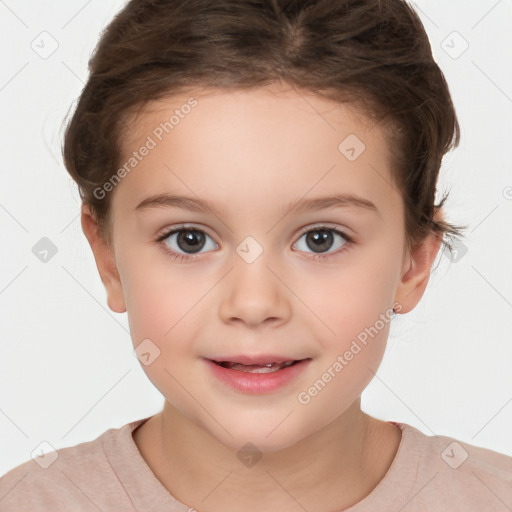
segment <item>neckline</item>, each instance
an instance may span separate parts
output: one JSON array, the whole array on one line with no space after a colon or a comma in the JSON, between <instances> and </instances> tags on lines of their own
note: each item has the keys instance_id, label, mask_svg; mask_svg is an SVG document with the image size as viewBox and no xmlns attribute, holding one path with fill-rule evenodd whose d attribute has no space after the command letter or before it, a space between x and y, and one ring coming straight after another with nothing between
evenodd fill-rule
<instances>
[{"instance_id":1,"label":"neckline","mask_svg":"<svg viewBox=\"0 0 512 512\"><path fill-rule=\"evenodd\" d=\"M129 423L119 429L113 429L104 446L105 451L114 471L121 482L136 509L147 509L148 502L155 502L159 505L169 507L169 512L185 512L189 510L189 506L177 500L163 485L149 467L139 450L133 438L133 432L151 418L150 416ZM421 451L417 449L419 431L407 424L399 422L387 421L401 430L401 440L392 462L384 476L371 492L360 501L340 512L364 512L370 509L379 509L393 494L393 503L397 505L408 496L414 483Z\"/></svg>"}]
</instances>

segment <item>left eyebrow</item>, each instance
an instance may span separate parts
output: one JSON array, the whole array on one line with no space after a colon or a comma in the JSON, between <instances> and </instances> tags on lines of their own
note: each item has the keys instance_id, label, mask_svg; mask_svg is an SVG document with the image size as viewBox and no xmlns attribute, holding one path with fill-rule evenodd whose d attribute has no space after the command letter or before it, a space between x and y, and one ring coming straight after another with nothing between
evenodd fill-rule
<instances>
[{"instance_id":1,"label":"left eyebrow","mask_svg":"<svg viewBox=\"0 0 512 512\"><path fill-rule=\"evenodd\" d=\"M353 194L340 194L334 196L305 199L290 203L286 209L287 213L299 213L315 211L336 207L353 207L372 212L380 216L380 212L373 202L369 200ZM210 213L215 215L219 215L218 208L204 200L197 198L185 196L162 194L157 194L149 197L145 199L136 206L135 211L140 212L155 208L167 207L168 208L179 208L190 211L202 213Z\"/></svg>"},{"instance_id":2,"label":"left eyebrow","mask_svg":"<svg viewBox=\"0 0 512 512\"><path fill-rule=\"evenodd\" d=\"M353 194L341 194L333 196L298 200L298 202L289 204L289 209L290 213L298 213L321 210L336 207L353 207L372 212L380 216L380 212L374 203L369 200Z\"/></svg>"}]
</instances>

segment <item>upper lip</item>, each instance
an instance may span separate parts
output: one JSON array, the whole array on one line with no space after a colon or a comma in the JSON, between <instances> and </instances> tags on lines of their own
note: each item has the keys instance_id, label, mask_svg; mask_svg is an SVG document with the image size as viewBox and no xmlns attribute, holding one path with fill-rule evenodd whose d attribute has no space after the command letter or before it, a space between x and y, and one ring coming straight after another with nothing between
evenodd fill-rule
<instances>
[{"instance_id":1,"label":"upper lip","mask_svg":"<svg viewBox=\"0 0 512 512\"><path fill-rule=\"evenodd\" d=\"M295 361L302 360L291 357L279 355L267 354L261 354L257 355L237 355L221 357L209 358L209 359L218 363L225 362L238 363L246 365L263 365L271 363L283 363L289 361Z\"/></svg>"}]
</instances>

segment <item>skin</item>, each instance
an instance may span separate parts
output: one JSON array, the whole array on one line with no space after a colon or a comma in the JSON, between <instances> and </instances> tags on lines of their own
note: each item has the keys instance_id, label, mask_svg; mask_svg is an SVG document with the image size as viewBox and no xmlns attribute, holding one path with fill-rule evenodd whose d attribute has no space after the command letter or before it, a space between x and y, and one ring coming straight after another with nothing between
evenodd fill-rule
<instances>
[{"instance_id":1,"label":"skin","mask_svg":"<svg viewBox=\"0 0 512 512\"><path fill-rule=\"evenodd\" d=\"M355 338L398 302L403 314L413 309L424 293L441 240L433 234L411 252L405 244L403 199L391 182L391 154L385 131L352 107L278 84L245 91L200 90L149 104L140 115L129 122L130 132L123 138L123 158L141 146L154 129L192 96L199 102L112 191L113 235L111 247L99 236L96 221L85 203L82 210L82 226L91 246L111 310L120 313L127 311L134 347L149 337L161 353L144 371L165 398L164 408L134 432L134 439L144 459L162 484L180 501L203 512L279 510L286 511L312 510L329 512L352 506L367 496L384 477L398 449L402 434L394 425L367 415L360 409L360 397L383 359L390 322L306 405L297 400L298 393L307 389L348 349ZM201 357L264 353L290 355L290 359L313 358L306 370L288 385L270 394L252 395L229 389L210 374ZM374 202L379 213L356 207L331 208L298 214L288 213L288 206L301 199L331 195L350 192ZM199 197L218 207L217 215L164 207L135 212L135 207L146 197L163 192ZM206 245L190 260L181 263L166 251L185 252L173 236L159 244L154 241L166 230L186 222L207 232ZM332 247L322 248L325 259L314 261L314 246L307 246L304 233L325 222L352 237L352 244L334 234ZM349 161L337 148L348 134L355 134L367 147L355 161ZM247 263L235 250L247 236L252 236L264 251L253 263ZM250 468L242 464L236 454L248 441L255 445L263 457Z\"/></svg>"}]
</instances>

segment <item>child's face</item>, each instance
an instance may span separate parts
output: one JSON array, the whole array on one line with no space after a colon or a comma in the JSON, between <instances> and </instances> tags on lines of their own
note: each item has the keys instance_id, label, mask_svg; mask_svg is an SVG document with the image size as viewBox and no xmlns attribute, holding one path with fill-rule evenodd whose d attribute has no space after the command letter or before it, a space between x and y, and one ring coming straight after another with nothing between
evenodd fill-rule
<instances>
[{"instance_id":1,"label":"child's face","mask_svg":"<svg viewBox=\"0 0 512 512\"><path fill-rule=\"evenodd\" d=\"M399 301L403 313L413 308L421 296L429 273L415 274L405 243L402 198L391 183L390 152L382 130L344 106L309 94L267 88L235 93L217 92L208 95L192 94L152 104L130 127L130 139L124 142L123 164L137 151L141 160L112 191L114 260L120 279L104 279L110 307L121 313L126 306L134 347L148 338L145 358L152 360L158 348L160 355L143 370L173 407L225 444L237 449L250 441L263 450L282 449L319 430L351 409L377 370L384 353L393 303ZM283 355L286 360L310 359L292 379L269 391L241 391L218 379L204 358L222 360L239 355L255 356L263 354ZM161 205L136 209L142 201L160 194L179 195L208 202L217 214ZM375 204L375 209L350 205L295 212L292 207L303 201L350 194ZM154 241L171 228L179 228L183 224L205 232L204 238L172 235L160 243ZM175 114L174 127L167 132L156 128ZM322 232L321 226L338 229L353 239L351 243L333 231ZM170 251L185 255L188 247L190 260L177 261ZM198 101L196 107L181 109L191 95ZM146 144L149 149L144 158L139 148Z\"/></svg>"}]
</instances>

